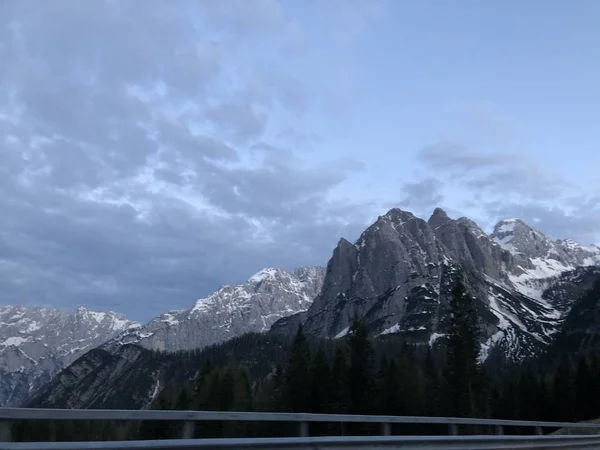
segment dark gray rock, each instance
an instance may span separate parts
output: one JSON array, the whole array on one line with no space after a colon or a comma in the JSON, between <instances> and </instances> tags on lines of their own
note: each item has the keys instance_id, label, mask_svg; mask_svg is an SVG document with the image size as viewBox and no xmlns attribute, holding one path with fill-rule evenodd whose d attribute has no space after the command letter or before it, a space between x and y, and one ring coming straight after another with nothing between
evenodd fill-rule
<instances>
[{"instance_id":1,"label":"dark gray rock","mask_svg":"<svg viewBox=\"0 0 600 450\"><path fill-rule=\"evenodd\" d=\"M452 219L440 208L436 208L429 220L425 221L406 211L392 209L364 231L354 245L341 238L329 262L322 290L306 313L303 326L308 334L338 339L346 334L353 317L357 315L365 321L372 334L402 333L409 340L432 344L445 333L451 287L460 269L471 293L475 296L482 333L482 358L486 358L492 348L499 347L511 358L518 360L532 355L548 345L566 311L543 296L544 291L552 287L559 275L579 267L600 263L600 251L594 247L585 248L573 243L553 242L538 231L517 220L501 221L489 237L477 224L468 218ZM277 332L283 332L287 324L280 321ZM288 324L297 327L300 317ZM575 297L562 301L571 305Z\"/></svg>"}]
</instances>

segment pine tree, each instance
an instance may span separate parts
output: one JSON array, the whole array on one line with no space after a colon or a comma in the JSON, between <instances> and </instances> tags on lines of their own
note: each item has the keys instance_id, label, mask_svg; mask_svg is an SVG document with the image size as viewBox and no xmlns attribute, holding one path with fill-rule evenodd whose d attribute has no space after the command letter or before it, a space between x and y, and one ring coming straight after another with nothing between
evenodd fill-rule
<instances>
[{"instance_id":1,"label":"pine tree","mask_svg":"<svg viewBox=\"0 0 600 450\"><path fill-rule=\"evenodd\" d=\"M366 327L357 317L355 317L348 333L348 343L350 359L349 372L350 406L350 412L354 414L368 414L372 408L373 404L374 380L374 375L373 348L369 339Z\"/></svg>"},{"instance_id":2,"label":"pine tree","mask_svg":"<svg viewBox=\"0 0 600 450\"><path fill-rule=\"evenodd\" d=\"M544 402L543 395L539 381L533 372L531 366L527 365L522 368L516 389L517 391L517 407L516 418L524 420L539 420L541 412L540 409Z\"/></svg>"},{"instance_id":3,"label":"pine tree","mask_svg":"<svg viewBox=\"0 0 600 450\"><path fill-rule=\"evenodd\" d=\"M556 370L554 377L553 390L552 397L554 401L554 419L560 421L573 421L576 414L574 405L575 399L575 390L573 372L570 361L565 357L563 357Z\"/></svg>"},{"instance_id":4,"label":"pine tree","mask_svg":"<svg viewBox=\"0 0 600 450\"><path fill-rule=\"evenodd\" d=\"M484 404L481 367L478 362L479 342L479 331L477 325L477 318L472 298L467 292L463 282L458 280L451 291L449 330L449 334L446 341L446 365L444 370L446 398L445 407L449 415L463 417L483 415Z\"/></svg>"},{"instance_id":5,"label":"pine tree","mask_svg":"<svg viewBox=\"0 0 600 450\"><path fill-rule=\"evenodd\" d=\"M253 407L252 391L250 377L247 368L241 365L236 366L231 369L234 373L233 400L232 405L229 406L228 410L233 411L252 411Z\"/></svg>"},{"instance_id":6,"label":"pine tree","mask_svg":"<svg viewBox=\"0 0 600 450\"><path fill-rule=\"evenodd\" d=\"M331 368L324 352L321 348L316 354L311 363L311 412L316 413L325 413L330 410L332 382L331 384Z\"/></svg>"},{"instance_id":7,"label":"pine tree","mask_svg":"<svg viewBox=\"0 0 600 450\"><path fill-rule=\"evenodd\" d=\"M397 415L401 414L401 407L403 399L401 398L397 365L394 360L389 361L384 357L381 362L377 383L377 412L386 415Z\"/></svg>"},{"instance_id":8,"label":"pine tree","mask_svg":"<svg viewBox=\"0 0 600 450\"><path fill-rule=\"evenodd\" d=\"M311 400L310 360L310 354L308 345L304 336L301 324L298 328L292 347L291 354L286 371L286 390L289 408L294 412L310 412Z\"/></svg>"},{"instance_id":9,"label":"pine tree","mask_svg":"<svg viewBox=\"0 0 600 450\"><path fill-rule=\"evenodd\" d=\"M581 357L577 366L575 378L576 413L574 419L580 421L596 418L595 413L598 407L594 401L593 393L595 389L596 381L585 357Z\"/></svg>"},{"instance_id":10,"label":"pine tree","mask_svg":"<svg viewBox=\"0 0 600 450\"><path fill-rule=\"evenodd\" d=\"M187 386L183 386L179 394L175 403L174 409L181 410L186 410L190 409L192 402L192 394Z\"/></svg>"},{"instance_id":11,"label":"pine tree","mask_svg":"<svg viewBox=\"0 0 600 450\"><path fill-rule=\"evenodd\" d=\"M218 397L217 410L225 411L229 411L234 402L234 389L235 377L231 366L224 368L221 376L218 380L217 386Z\"/></svg>"},{"instance_id":12,"label":"pine tree","mask_svg":"<svg viewBox=\"0 0 600 450\"><path fill-rule=\"evenodd\" d=\"M350 402L349 379L349 369L346 354L342 348L338 348L336 351L332 368L332 380L333 386L332 391L331 406L332 412L341 414L348 413Z\"/></svg>"},{"instance_id":13,"label":"pine tree","mask_svg":"<svg viewBox=\"0 0 600 450\"><path fill-rule=\"evenodd\" d=\"M438 416L440 413L440 381L437 367L430 348L428 347L424 362L424 400L425 404L424 409L425 416Z\"/></svg>"}]
</instances>

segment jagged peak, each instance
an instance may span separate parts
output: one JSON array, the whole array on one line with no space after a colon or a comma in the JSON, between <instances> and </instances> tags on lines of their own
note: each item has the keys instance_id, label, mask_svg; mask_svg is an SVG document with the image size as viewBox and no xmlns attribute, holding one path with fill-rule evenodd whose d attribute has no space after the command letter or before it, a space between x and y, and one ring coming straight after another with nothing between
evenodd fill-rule
<instances>
[{"instance_id":1,"label":"jagged peak","mask_svg":"<svg viewBox=\"0 0 600 450\"><path fill-rule=\"evenodd\" d=\"M527 227L527 224L520 219L516 218L511 218L509 219L503 219L497 222L494 228L493 234L512 232L519 226L523 226L523 225Z\"/></svg>"},{"instance_id":2,"label":"jagged peak","mask_svg":"<svg viewBox=\"0 0 600 450\"><path fill-rule=\"evenodd\" d=\"M392 208L384 215L379 217L379 219L388 219L394 221L400 220L402 222L416 218L416 217L412 212L403 210L399 208Z\"/></svg>"},{"instance_id":3,"label":"jagged peak","mask_svg":"<svg viewBox=\"0 0 600 450\"><path fill-rule=\"evenodd\" d=\"M275 268L265 268L252 275L247 282L256 284L262 282L266 280L274 280L277 276L282 274L286 272L281 269Z\"/></svg>"},{"instance_id":4,"label":"jagged peak","mask_svg":"<svg viewBox=\"0 0 600 450\"><path fill-rule=\"evenodd\" d=\"M494 227L494 230L490 236L492 240L499 244L503 248L516 255L521 254L532 258L549 256L551 253L556 255L556 249L552 240L539 230L529 225L521 219L516 218L500 220Z\"/></svg>"},{"instance_id":5,"label":"jagged peak","mask_svg":"<svg viewBox=\"0 0 600 450\"><path fill-rule=\"evenodd\" d=\"M351 243L346 239L342 237L342 238L339 239L337 246L352 246L352 243Z\"/></svg>"},{"instance_id":6,"label":"jagged peak","mask_svg":"<svg viewBox=\"0 0 600 450\"><path fill-rule=\"evenodd\" d=\"M498 222L494 227L494 234L500 233L515 232L532 232L537 235L542 235L540 236L547 237L540 230L530 225L523 220L518 218L512 218L508 219L503 219Z\"/></svg>"},{"instance_id":7,"label":"jagged peak","mask_svg":"<svg viewBox=\"0 0 600 450\"><path fill-rule=\"evenodd\" d=\"M391 225L394 229L398 230L398 227L402 227L408 222L418 218L412 212L406 211L399 208L393 208L383 215L378 217L377 221L366 230L367 232L379 230L381 226Z\"/></svg>"},{"instance_id":8,"label":"jagged peak","mask_svg":"<svg viewBox=\"0 0 600 450\"><path fill-rule=\"evenodd\" d=\"M445 210L437 206L434 210L431 216L428 221L428 224L435 229L439 227L444 225L452 220L447 214Z\"/></svg>"},{"instance_id":9,"label":"jagged peak","mask_svg":"<svg viewBox=\"0 0 600 450\"><path fill-rule=\"evenodd\" d=\"M443 216L448 217L447 213L446 212L443 208L439 207L436 207L434 210L432 215L435 216Z\"/></svg>"}]
</instances>

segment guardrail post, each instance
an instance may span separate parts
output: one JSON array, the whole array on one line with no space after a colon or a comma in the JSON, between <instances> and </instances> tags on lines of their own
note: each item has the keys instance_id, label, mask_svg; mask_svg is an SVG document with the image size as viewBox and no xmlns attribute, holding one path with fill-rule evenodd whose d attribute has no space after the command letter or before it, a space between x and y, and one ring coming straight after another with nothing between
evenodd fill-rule
<instances>
[{"instance_id":1,"label":"guardrail post","mask_svg":"<svg viewBox=\"0 0 600 450\"><path fill-rule=\"evenodd\" d=\"M345 422L341 422L341 434L342 436L346 436L347 434L347 424Z\"/></svg>"},{"instance_id":2,"label":"guardrail post","mask_svg":"<svg viewBox=\"0 0 600 450\"><path fill-rule=\"evenodd\" d=\"M458 429L456 424L451 423L449 424L448 425L449 431L449 435L456 436L454 435L458 435Z\"/></svg>"},{"instance_id":3,"label":"guardrail post","mask_svg":"<svg viewBox=\"0 0 600 450\"><path fill-rule=\"evenodd\" d=\"M496 425L495 428L495 434L498 435L503 435L504 433L503 426L501 425Z\"/></svg>"},{"instance_id":4,"label":"guardrail post","mask_svg":"<svg viewBox=\"0 0 600 450\"><path fill-rule=\"evenodd\" d=\"M308 437L309 435L309 426L308 422L299 422L299 428L298 432L300 437Z\"/></svg>"},{"instance_id":5,"label":"guardrail post","mask_svg":"<svg viewBox=\"0 0 600 450\"><path fill-rule=\"evenodd\" d=\"M381 435L384 436L391 436L391 424L389 423L382 423L381 426Z\"/></svg>"},{"instance_id":6,"label":"guardrail post","mask_svg":"<svg viewBox=\"0 0 600 450\"><path fill-rule=\"evenodd\" d=\"M535 434L537 435L541 435L543 434L543 430L541 426L536 426L535 429Z\"/></svg>"},{"instance_id":7,"label":"guardrail post","mask_svg":"<svg viewBox=\"0 0 600 450\"><path fill-rule=\"evenodd\" d=\"M10 442L12 439L11 426L11 422L5 421L0 421L0 442Z\"/></svg>"},{"instance_id":8,"label":"guardrail post","mask_svg":"<svg viewBox=\"0 0 600 450\"><path fill-rule=\"evenodd\" d=\"M183 439L192 439L194 438L195 430L195 422L193 421L184 421L183 425L182 436Z\"/></svg>"}]
</instances>

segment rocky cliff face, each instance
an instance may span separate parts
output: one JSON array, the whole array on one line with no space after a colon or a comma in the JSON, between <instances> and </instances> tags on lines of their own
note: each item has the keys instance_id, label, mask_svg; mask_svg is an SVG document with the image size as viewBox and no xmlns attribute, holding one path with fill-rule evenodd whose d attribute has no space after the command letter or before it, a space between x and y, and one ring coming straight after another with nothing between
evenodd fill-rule
<instances>
[{"instance_id":1,"label":"rocky cliff face","mask_svg":"<svg viewBox=\"0 0 600 450\"><path fill-rule=\"evenodd\" d=\"M143 327L123 333L103 346L106 350L114 350L125 344L136 344L149 349L172 351L195 349L222 342L245 333L267 331L278 319L307 310L322 287L325 273L324 267L303 267L290 272L279 269L265 269L252 276L247 282L241 285L224 286L208 297L198 300L190 309L165 313L155 318Z\"/></svg>"},{"instance_id":2,"label":"rocky cliff face","mask_svg":"<svg viewBox=\"0 0 600 450\"><path fill-rule=\"evenodd\" d=\"M305 315L304 324L307 333L332 338L344 336L355 313L364 319L373 334L401 333L410 340L432 343L445 333L450 288L460 266L470 290L476 298L483 334L481 358L485 359L491 347L501 347L508 357L518 360L534 354L548 345L573 299L558 298L543 293L553 287L561 275L575 270L579 267L600 264L600 251L595 247L582 247L570 241L551 241L540 232L517 220L501 221L489 236L471 220L464 218L453 220L439 207L427 221L399 209L392 209L364 231L356 243L340 240L328 265L323 288ZM575 276L571 284L578 284ZM276 326L282 330L282 322Z\"/></svg>"},{"instance_id":3,"label":"rocky cliff face","mask_svg":"<svg viewBox=\"0 0 600 450\"><path fill-rule=\"evenodd\" d=\"M20 306L2 306L0 310L0 406L20 406L38 389L49 381L51 377L89 350L102 344L127 329L133 329L139 325L116 313L99 313L80 308L73 313L68 313L50 308L28 308Z\"/></svg>"}]
</instances>

